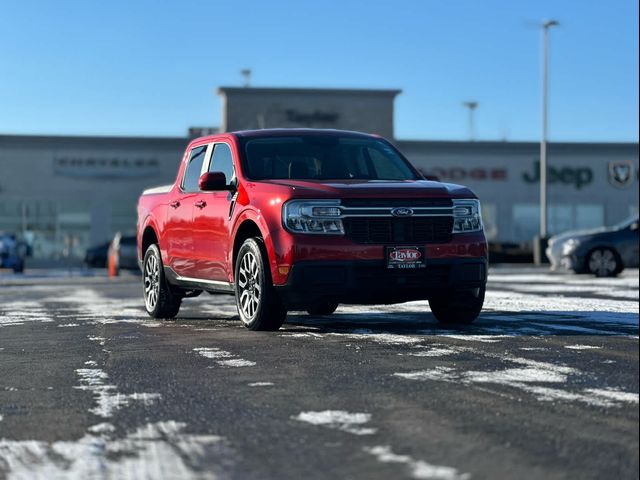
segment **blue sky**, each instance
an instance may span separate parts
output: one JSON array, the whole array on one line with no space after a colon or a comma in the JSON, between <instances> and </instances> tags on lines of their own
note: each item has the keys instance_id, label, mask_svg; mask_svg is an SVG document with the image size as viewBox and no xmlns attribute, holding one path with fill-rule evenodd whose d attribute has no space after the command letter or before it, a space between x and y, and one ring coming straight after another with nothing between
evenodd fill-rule
<instances>
[{"instance_id":1,"label":"blue sky","mask_svg":"<svg viewBox=\"0 0 640 480\"><path fill-rule=\"evenodd\" d=\"M214 89L220 85L242 85L241 68L253 69L253 86L399 88L404 91L396 100L396 137L406 139L465 139L468 133L466 112L460 102L471 99L480 102L476 115L478 139L536 140L540 135L541 35L536 23L548 18L558 19L562 25L551 32L549 139L567 141L638 141L638 2L630 0L594 1L445 0L385 1L178 1L24 1L3 3L0 21L0 133L134 135L185 135L188 127L220 124L220 103Z\"/></svg>"}]
</instances>

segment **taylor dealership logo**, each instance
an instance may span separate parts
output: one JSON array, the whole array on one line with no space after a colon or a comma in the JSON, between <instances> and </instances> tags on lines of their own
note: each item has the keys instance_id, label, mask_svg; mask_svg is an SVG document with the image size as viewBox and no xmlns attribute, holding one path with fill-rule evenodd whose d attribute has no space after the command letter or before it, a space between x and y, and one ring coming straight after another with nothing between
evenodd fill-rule
<instances>
[{"instance_id":1,"label":"taylor dealership logo","mask_svg":"<svg viewBox=\"0 0 640 480\"><path fill-rule=\"evenodd\" d=\"M405 217L412 216L414 212L411 208L399 207L391 210L391 214L394 216L399 217Z\"/></svg>"},{"instance_id":2,"label":"taylor dealership logo","mask_svg":"<svg viewBox=\"0 0 640 480\"><path fill-rule=\"evenodd\" d=\"M630 186L633 182L634 178L634 166L632 160L626 160L622 161L611 161L608 166L609 178L610 183L616 187L623 188Z\"/></svg>"}]
</instances>

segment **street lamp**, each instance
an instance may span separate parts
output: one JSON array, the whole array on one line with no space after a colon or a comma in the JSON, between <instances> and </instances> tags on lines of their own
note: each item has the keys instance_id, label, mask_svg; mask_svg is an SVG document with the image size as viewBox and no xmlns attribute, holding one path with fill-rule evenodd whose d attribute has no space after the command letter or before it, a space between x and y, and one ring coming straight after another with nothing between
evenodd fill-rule
<instances>
[{"instance_id":1,"label":"street lamp","mask_svg":"<svg viewBox=\"0 0 640 480\"><path fill-rule=\"evenodd\" d=\"M468 121L469 129L469 140L471 141L475 140L474 112L478 106L478 102L474 101L467 101L462 103L464 107L468 108L469 112L469 117Z\"/></svg>"},{"instance_id":2,"label":"street lamp","mask_svg":"<svg viewBox=\"0 0 640 480\"><path fill-rule=\"evenodd\" d=\"M540 236L540 240L544 242L547 237L547 175L547 139L548 85L548 33L550 28L559 25L559 22L555 20L547 20L542 24L543 30L543 81L542 104L542 137L540 145Z\"/></svg>"}]
</instances>

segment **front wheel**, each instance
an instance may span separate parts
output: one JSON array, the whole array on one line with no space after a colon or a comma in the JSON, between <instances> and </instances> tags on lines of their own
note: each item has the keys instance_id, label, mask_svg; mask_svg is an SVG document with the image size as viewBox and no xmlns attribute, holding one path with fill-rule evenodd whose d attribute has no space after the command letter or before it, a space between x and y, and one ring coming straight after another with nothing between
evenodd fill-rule
<instances>
[{"instance_id":1,"label":"front wheel","mask_svg":"<svg viewBox=\"0 0 640 480\"><path fill-rule=\"evenodd\" d=\"M279 329L284 322L287 312L273 287L267 254L262 239L258 238L251 238L246 240L240 248L237 258L235 272L235 286L236 302L240 318L245 326L251 330L275 331Z\"/></svg>"},{"instance_id":2,"label":"front wheel","mask_svg":"<svg viewBox=\"0 0 640 480\"><path fill-rule=\"evenodd\" d=\"M438 321L442 323L455 324L470 324L478 317L482 309L485 293L485 287L468 291L454 292L435 297L429 298L429 304L432 312Z\"/></svg>"},{"instance_id":3,"label":"front wheel","mask_svg":"<svg viewBox=\"0 0 640 480\"><path fill-rule=\"evenodd\" d=\"M608 248L598 248L590 253L587 258L587 267L589 272L599 277L611 277L617 275L622 270L621 263L618 258L618 257L614 251Z\"/></svg>"},{"instance_id":4,"label":"front wheel","mask_svg":"<svg viewBox=\"0 0 640 480\"><path fill-rule=\"evenodd\" d=\"M148 314L154 318L174 318L179 311L181 304L182 298L172 293L166 281L160 252L158 246L154 244L147 249L144 257L143 266L143 284L144 290L145 308Z\"/></svg>"}]
</instances>

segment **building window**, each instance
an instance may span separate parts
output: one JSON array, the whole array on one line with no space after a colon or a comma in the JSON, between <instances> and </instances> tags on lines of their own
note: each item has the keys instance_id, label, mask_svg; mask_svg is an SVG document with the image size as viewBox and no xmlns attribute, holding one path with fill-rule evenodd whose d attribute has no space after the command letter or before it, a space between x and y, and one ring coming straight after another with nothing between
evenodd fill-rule
<instances>
[{"instance_id":1,"label":"building window","mask_svg":"<svg viewBox=\"0 0 640 480\"><path fill-rule=\"evenodd\" d=\"M486 203L482 203L482 216L485 233L488 241L492 241L496 240L498 235L497 216L497 208L496 204Z\"/></svg>"},{"instance_id":2,"label":"building window","mask_svg":"<svg viewBox=\"0 0 640 480\"><path fill-rule=\"evenodd\" d=\"M594 228L604 225L604 206L596 204L584 204L580 205L566 204L550 204L548 208L548 235L555 235L569 230ZM540 209L539 204L515 204L512 211L512 236L514 241L521 242L530 242L534 236L539 235Z\"/></svg>"}]
</instances>

